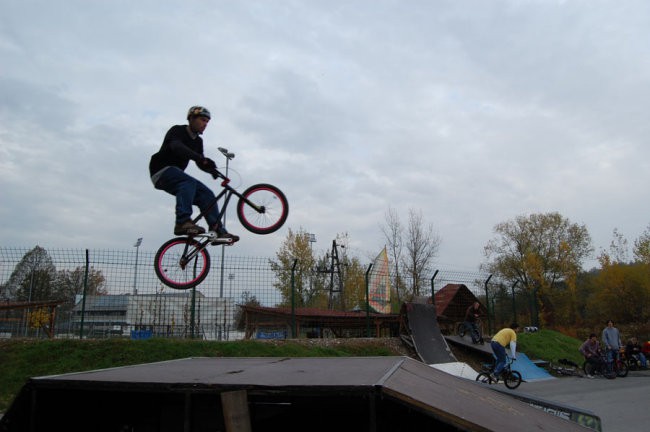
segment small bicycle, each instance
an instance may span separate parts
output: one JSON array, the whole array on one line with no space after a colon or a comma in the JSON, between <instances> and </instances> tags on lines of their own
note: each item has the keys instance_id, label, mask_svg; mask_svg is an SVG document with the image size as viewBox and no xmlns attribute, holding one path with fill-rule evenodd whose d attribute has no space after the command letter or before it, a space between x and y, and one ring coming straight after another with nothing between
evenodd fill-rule
<instances>
[{"instance_id":1,"label":"small bicycle","mask_svg":"<svg viewBox=\"0 0 650 432\"><path fill-rule=\"evenodd\" d=\"M222 190L214 199L210 207L216 205L222 198L224 202L219 205L219 219L223 221L229 203L233 195L239 198L237 204L236 211L239 221L244 228L252 233L264 235L277 231L287 220L289 208L288 201L281 190L271 184L258 184L251 186L241 193L229 185L230 180L215 168L210 174L216 179L220 178ZM228 241L220 241L212 231L207 233L188 236L177 237L167 241L159 248L155 256L154 268L157 276L161 282L172 288L182 290L193 288L206 279L210 269L210 256L206 247L211 244L228 244ZM203 218L206 212L202 212L193 219L194 223Z\"/></svg>"},{"instance_id":2,"label":"small bicycle","mask_svg":"<svg viewBox=\"0 0 650 432\"><path fill-rule=\"evenodd\" d=\"M513 360L508 355L506 362L506 364L499 377L504 383L507 388L512 389L516 389L522 383L522 377L520 372L511 369ZM482 368L475 381L489 384L496 383L492 377L496 364L496 360L491 363L483 363Z\"/></svg>"},{"instance_id":3,"label":"small bicycle","mask_svg":"<svg viewBox=\"0 0 650 432\"><path fill-rule=\"evenodd\" d=\"M470 323L466 321L460 322L457 325L457 334L460 338L464 338L465 334L470 334L472 341L476 340L478 342L472 342L478 344L484 344L484 340L482 335L481 324L482 326L480 319L476 319L476 332L472 336L473 329L470 324Z\"/></svg>"}]
</instances>

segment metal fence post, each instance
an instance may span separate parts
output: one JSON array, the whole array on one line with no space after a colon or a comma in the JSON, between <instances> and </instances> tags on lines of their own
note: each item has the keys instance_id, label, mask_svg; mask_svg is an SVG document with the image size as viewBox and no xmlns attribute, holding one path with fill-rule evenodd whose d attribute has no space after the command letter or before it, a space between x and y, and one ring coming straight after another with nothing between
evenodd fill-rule
<instances>
[{"instance_id":1,"label":"metal fence post","mask_svg":"<svg viewBox=\"0 0 650 432\"><path fill-rule=\"evenodd\" d=\"M435 293L434 284L434 280L438 274L440 270L436 270L433 275L431 279L431 286L432 304L436 305L435 304L435 296L434 298Z\"/></svg>"},{"instance_id":2,"label":"metal fence post","mask_svg":"<svg viewBox=\"0 0 650 432\"><path fill-rule=\"evenodd\" d=\"M85 309L87 289L88 284L89 264L89 251L87 248L85 251L85 265L84 284L82 298L82 309L81 314L80 333L79 338L83 339L84 326L85 316Z\"/></svg>"},{"instance_id":3,"label":"metal fence post","mask_svg":"<svg viewBox=\"0 0 650 432\"><path fill-rule=\"evenodd\" d=\"M488 284L491 278L492 278L492 274L490 274L484 283L486 298L486 304L488 323L488 331L491 335L492 333L492 322L490 316L490 308L489 299Z\"/></svg>"},{"instance_id":4,"label":"metal fence post","mask_svg":"<svg viewBox=\"0 0 650 432\"><path fill-rule=\"evenodd\" d=\"M512 286L511 288L512 294L512 298L513 318L513 322L518 322L517 317L516 308L515 289L519 281L517 279Z\"/></svg>"},{"instance_id":5,"label":"metal fence post","mask_svg":"<svg viewBox=\"0 0 650 432\"><path fill-rule=\"evenodd\" d=\"M292 338L296 338L297 328L296 330L295 305L295 271L297 264L298 260L294 259L291 271L291 324Z\"/></svg>"},{"instance_id":6,"label":"metal fence post","mask_svg":"<svg viewBox=\"0 0 650 432\"><path fill-rule=\"evenodd\" d=\"M369 274L373 264L369 264L369 265L365 275L365 280L366 302L366 337L370 337L370 315L369 292Z\"/></svg>"}]
</instances>

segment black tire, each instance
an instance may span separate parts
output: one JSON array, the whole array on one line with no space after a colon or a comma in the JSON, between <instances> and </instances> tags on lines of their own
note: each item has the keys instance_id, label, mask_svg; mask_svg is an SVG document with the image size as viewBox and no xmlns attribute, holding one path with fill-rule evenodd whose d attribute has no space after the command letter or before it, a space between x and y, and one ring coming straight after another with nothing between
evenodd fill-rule
<instances>
[{"instance_id":1,"label":"black tire","mask_svg":"<svg viewBox=\"0 0 650 432\"><path fill-rule=\"evenodd\" d=\"M617 377L625 377L628 375L629 371L627 364L623 361L619 360L615 360L616 362L616 373Z\"/></svg>"},{"instance_id":2,"label":"black tire","mask_svg":"<svg viewBox=\"0 0 650 432\"><path fill-rule=\"evenodd\" d=\"M464 323L460 323L457 327L457 335L461 338L463 338L465 334L465 330L466 330Z\"/></svg>"},{"instance_id":3,"label":"black tire","mask_svg":"<svg viewBox=\"0 0 650 432\"><path fill-rule=\"evenodd\" d=\"M491 384L494 382L493 381L489 373L485 372L480 372L476 378L476 381L479 382L486 384Z\"/></svg>"},{"instance_id":4,"label":"black tire","mask_svg":"<svg viewBox=\"0 0 650 432\"><path fill-rule=\"evenodd\" d=\"M522 377L520 372L513 370L509 372L505 372L502 374L505 386L510 389L516 389L520 385L522 381Z\"/></svg>"},{"instance_id":5,"label":"black tire","mask_svg":"<svg viewBox=\"0 0 650 432\"><path fill-rule=\"evenodd\" d=\"M280 229L287 219L289 210L288 202L284 194L276 187L269 184L256 184L245 190L238 202L237 207L237 215L240 222L245 229L256 234L270 234Z\"/></svg>"},{"instance_id":6,"label":"black tire","mask_svg":"<svg viewBox=\"0 0 650 432\"><path fill-rule=\"evenodd\" d=\"M158 250L155 256L154 266L156 274L160 281L173 289L184 290L192 288L201 283L208 275L210 268L210 256L206 248L203 248L200 243L195 240L185 237L179 237L170 240L163 244ZM194 254L193 258L188 262L183 262L183 257L189 254Z\"/></svg>"},{"instance_id":7,"label":"black tire","mask_svg":"<svg viewBox=\"0 0 650 432\"><path fill-rule=\"evenodd\" d=\"M595 365L589 362L585 361L582 368L585 375L590 375L592 376L600 372Z\"/></svg>"}]
</instances>

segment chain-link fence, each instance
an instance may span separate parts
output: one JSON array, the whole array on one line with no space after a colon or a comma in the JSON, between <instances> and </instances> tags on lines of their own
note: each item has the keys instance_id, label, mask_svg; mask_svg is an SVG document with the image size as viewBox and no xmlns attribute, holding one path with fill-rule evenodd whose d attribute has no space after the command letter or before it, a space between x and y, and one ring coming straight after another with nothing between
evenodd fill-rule
<instances>
[{"instance_id":1,"label":"chain-link fence","mask_svg":"<svg viewBox=\"0 0 650 432\"><path fill-rule=\"evenodd\" d=\"M154 252L142 252L137 248L125 251L44 249L37 247L32 249L22 248L0 248L0 337L120 337L145 338L153 336L168 337L198 337L213 340L241 339L242 333L238 331L239 305L252 303L273 308L283 302L278 277L271 267L271 258L257 257L240 257L228 254L226 248L212 252L212 267L207 279L195 289L181 291L172 289L162 284L154 272ZM449 283L465 284L476 297L484 300L500 292L490 280L490 275L484 273L437 270L429 277L430 285L419 291L419 296L428 296ZM502 311L506 298L497 305L493 301L487 305L492 313L510 314L507 308ZM410 280L400 277L407 286Z\"/></svg>"}]
</instances>

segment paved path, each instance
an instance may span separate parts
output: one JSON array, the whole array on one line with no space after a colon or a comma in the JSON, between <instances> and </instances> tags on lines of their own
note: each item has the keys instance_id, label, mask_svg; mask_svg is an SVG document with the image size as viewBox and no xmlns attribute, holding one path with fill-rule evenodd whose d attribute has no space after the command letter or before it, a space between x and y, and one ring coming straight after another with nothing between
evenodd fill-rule
<instances>
[{"instance_id":1,"label":"paved path","mask_svg":"<svg viewBox=\"0 0 650 432\"><path fill-rule=\"evenodd\" d=\"M593 379L572 377L568 377L552 380L524 383L515 391L553 401L592 411L601 418L603 432L639 432L647 429L650 424L650 371L631 371L627 377L610 380L598 377Z\"/></svg>"}]
</instances>

